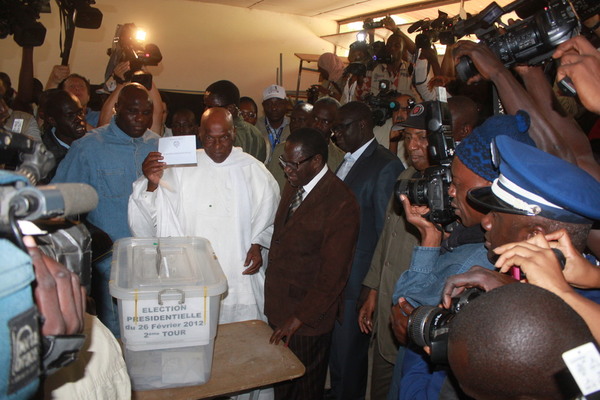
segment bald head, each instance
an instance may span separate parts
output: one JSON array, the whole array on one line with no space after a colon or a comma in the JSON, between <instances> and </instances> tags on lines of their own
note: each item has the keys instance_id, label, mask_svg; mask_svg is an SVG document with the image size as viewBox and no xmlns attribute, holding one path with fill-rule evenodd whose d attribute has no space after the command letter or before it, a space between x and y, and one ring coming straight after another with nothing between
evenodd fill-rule
<instances>
[{"instance_id":1,"label":"bald head","mask_svg":"<svg viewBox=\"0 0 600 400\"><path fill-rule=\"evenodd\" d=\"M557 296L534 285L515 283L495 289L475 299L461 310L451 322L448 344L448 357L452 370L464 391L469 395L479 400L501 400L522 398L535 399L554 399L573 398L564 392L570 384L566 367L561 357L562 353L583 344L594 341L592 334L581 317Z\"/></svg>"},{"instance_id":2,"label":"bald head","mask_svg":"<svg viewBox=\"0 0 600 400\"><path fill-rule=\"evenodd\" d=\"M205 111L202 116L200 130L200 137L206 154L216 163L221 163L227 159L231 153L233 147L233 143L235 139L235 129L233 123L233 118L230 112L226 108L215 107Z\"/></svg>"},{"instance_id":3,"label":"bald head","mask_svg":"<svg viewBox=\"0 0 600 400\"><path fill-rule=\"evenodd\" d=\"M479 108L476 102L465 96L454 96L448 99L448 105L452 118L452 133L455 141L459 142L471 133L474 128L478 125L479 117Z\"/></svg>"}]
</instances>

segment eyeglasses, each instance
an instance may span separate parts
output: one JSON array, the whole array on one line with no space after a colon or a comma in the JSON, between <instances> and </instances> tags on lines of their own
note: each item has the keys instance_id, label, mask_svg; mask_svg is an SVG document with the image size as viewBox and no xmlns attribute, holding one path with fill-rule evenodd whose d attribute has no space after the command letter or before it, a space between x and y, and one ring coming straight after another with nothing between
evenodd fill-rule
<instances>
[{"instance_id":1,"label":"eyeglasses","mask_svg":"<svg viewBox=\"0 0 600 400\"><path fill-rule=\"evenodd\" d=\"M358 120L354 120L347 123L338 123L332 126L331 131L333 133L343 132L347 130L350 126L356 122L360 121Z\"/></svg>"},{"instance_id":2,"label":"eyeglasses","mask_svg":"<svg viewBox=\"0 0 600 400\"><path fill-rule=\"evenodd\" d=\"M279 163L282 169L284 169L287 167L293 170L298 170L301 164L302 164L312 159L312 158L317 155L316 154L297 162L291 162L283 160L283 156L279 156Z\"/></svg>"},{"instance_id":3,"label":"eyeglasses","mask_svg":"<svg viewBox=\"0 0 600 400\"><path fill-rule=\"evenodd\" d=\"M242 117L245 117L254 118L258 115L254 112L250 111L246 111L240 110L240 113Z\"/></svg>"}]
</instances>

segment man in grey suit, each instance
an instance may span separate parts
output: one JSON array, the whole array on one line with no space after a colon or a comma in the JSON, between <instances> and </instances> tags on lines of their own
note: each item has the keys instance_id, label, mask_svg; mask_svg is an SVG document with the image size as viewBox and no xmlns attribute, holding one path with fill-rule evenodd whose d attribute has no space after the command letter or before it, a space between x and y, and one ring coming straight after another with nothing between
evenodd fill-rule
<instances>
[{"instance_id":1,"label":"man in grey suit","mask_svg":"<svg viewBox=\"0 0 600 400\"><path fill-rule=\"evenodd\" d=\"M344 309L343 320L334 327L330 360L330 369L332 389L328 397L342 400L365 399L367 378L369 335L361 332L357 322L359 306L358 302L363 280L369 268L374 251L384 224L385 211L397 178L404 168L399 158L377 142L373 132L373 122L370 108L362 102L350 102L339 109L332 129L338 146L346 152L345 159L336 172L337 176L348 185L356 197L360 207L360 228L355 255L348 283L344 292Z\"/></svg>"}]
</instances>

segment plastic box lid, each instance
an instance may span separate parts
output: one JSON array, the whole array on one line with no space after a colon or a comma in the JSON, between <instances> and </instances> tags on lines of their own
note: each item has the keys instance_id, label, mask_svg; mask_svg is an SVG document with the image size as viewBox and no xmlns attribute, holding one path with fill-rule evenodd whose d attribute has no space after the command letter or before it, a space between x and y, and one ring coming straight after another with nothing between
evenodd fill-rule
<instances>
[{"instance_id":1,"label":"plastic box lid","mask_svg":"<svg viewBox=\"0 0 600 400\"><path fill-rule=\"evenodd\" d=\"M111 295L119 299L133 299L134 295L139 299L150 298L156 298L158 292L168 288L174 288L185 292L187 296L217 296L227 291L227 281L210 243L207 239L198 237L171 237L167 238L123 238L114 243L111 276L109 284Z\"/></svg>"}]
</instances>

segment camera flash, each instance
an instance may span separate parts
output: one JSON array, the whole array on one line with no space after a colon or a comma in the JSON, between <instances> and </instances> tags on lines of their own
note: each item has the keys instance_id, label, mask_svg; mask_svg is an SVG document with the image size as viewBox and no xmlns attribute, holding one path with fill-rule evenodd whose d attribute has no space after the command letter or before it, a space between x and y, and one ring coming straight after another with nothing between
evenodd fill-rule
<instances>
[{"instance_id":1,"label":"camera flash","mask_svg":"<svg viewBox=\"0 0 600 400\"><path fill-rule=\"evenodd\" d=\"M144 30L140 29L139 28L136 32L135 37L137 41L145 41L146 37L146 33Z\"/></svg>"}]
</instances>

